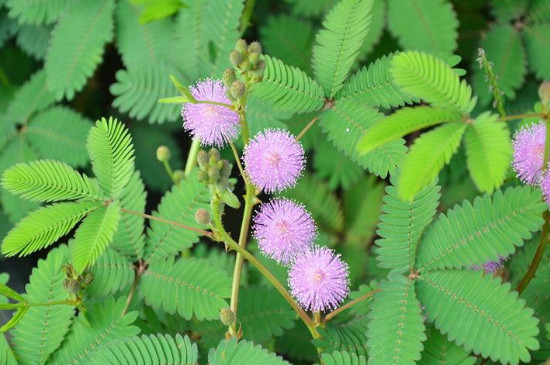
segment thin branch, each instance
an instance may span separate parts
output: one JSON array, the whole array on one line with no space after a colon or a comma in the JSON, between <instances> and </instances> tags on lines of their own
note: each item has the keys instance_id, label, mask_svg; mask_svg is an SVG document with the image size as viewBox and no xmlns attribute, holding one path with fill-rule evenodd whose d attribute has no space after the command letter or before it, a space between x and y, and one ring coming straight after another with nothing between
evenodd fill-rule
<instances>
[{"instance_id":1,"label":"thin branch","mask_svg":"<svg viewBox=\"0 0 550 365\"><path fill-rule=\"evenodd\" d=\"M240 160L240 157L236 148L233 142L229 142L229 144L231 148L234 155L237 166L242 177L246 185L247 184L249 183L248 178L244 171L243 167Z\"/></svg>"},{"instance_id":2,"label":"thin branch","mask_svg":"<svg viewBox=\"0 0 550 365\"><path fill-rule=\"evenodd\" d=\"M299 141L305 134L315 123L318 119L318 116L315 116L304 128L298 135L295 139L297 140L295 141Z\"/></svg>"},{"instance_id":3,"label":"thin branch","mask_svg":"<svg viewBox=\"0 0 550 365\"><path fill-rule=\"evenodd\" d=\"M131 302L133 298L141 277L145 271L147 267L147 263L143 262L145 261L140 261L138 267L136 271L136 275L133 283L128 295L125 306L120 316L124 316L127 312L130 306Z\"/></svg>"},{"instance_id":4,"label":"thin branch","mask_svg":"<svg viewBox=\"0 0 550 365\"><path fill-rule=\"evenodd\" d=\"M521 119L526 118L536 117L540 118L544 117L544 114L540 113L526 113L524 114L510 115L503 117L499 118L500 121L508 121Z\"/></svg>"},{"instance_id":5,"label":"thin branch","mask_svg":"<svg viewBox=\"0 0 550 365\"><path fill-rule=\"evenodd\" d=\"M376 289L359 297L347 303L334 311L330 313L325 316L324 321L325 323L329 321L333 318L338 314L348 309L358 303L362 301L367 299L376 293L380 291L380 289Z\"/></svg>"}]
</instances>

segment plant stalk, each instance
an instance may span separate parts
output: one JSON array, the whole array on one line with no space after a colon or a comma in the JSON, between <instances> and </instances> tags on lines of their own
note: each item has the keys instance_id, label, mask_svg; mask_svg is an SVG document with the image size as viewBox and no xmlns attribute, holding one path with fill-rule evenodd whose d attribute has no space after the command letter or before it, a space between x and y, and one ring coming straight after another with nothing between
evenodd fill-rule
<instances>
[{"instance_id":1,"label":"plant stalk","mask_svg":"<svg viewBox=\"0 0 550 365\"><path fill-rule=\"evenodd\" d=\"M197 159L198 153L200 149L201 144L199 139L197 138L192 140L192 144L191 145L186 163L185 169L184 171L185 177L188 177L196 166L197 164Z\"/></svg>"}]
</instances>

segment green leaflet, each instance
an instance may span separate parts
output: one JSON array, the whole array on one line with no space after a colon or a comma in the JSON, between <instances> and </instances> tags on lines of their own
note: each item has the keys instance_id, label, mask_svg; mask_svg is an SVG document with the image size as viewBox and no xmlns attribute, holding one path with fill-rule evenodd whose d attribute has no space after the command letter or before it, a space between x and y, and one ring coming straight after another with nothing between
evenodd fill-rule
<instances>
[{"instance_id":1,"label":"green leaflet","mask_svg":"<svg viewBox=\"0 0 550 365\"><path fill-rule=\"evenodd\" d=\"M351 354L347 352L342 351L342 352L337 351L332 353L325 353L321 354L321 360L324 365L367 365L367 361L365 357L361 356L357 356L357 355L353 353Z\"/></svg>"},{"instance_id":2,"label":"green leaflet","mask_svg":"<svg viewBox=\"0 0 550 365\"><path fill-rule=\"evenodd\" d=\"M16 41L18 46L31 56L38 60L43 60L46 54L51 32L51 27L47 26L25 25L20 27L19 32L18 30Z\"/></svg>"},{"instance_id":3,"label":"green leaflet","mask_svg":"<svg viewBox=\"0 0 550 365\"><path fill-rule=\"evenodd\" d=\"M12 350L9 345L4 334L0 332L0 363L7 365L18 365L18 364L17 360L16 360Z\"/></svg>"},{"instance_id":4,"label":"green leaflet","mask_svg":"<svg viewBox=\"0 0 550 365\"><path fill-rule=\"evenodd\" d=\"M44 364L55 350L60 346L71 326L74 313L74 307L67 305L53 305L40 307L36 306L31 307L12 332L13 338L13 346L16 357L21 365L29 365ZM69 299L69 294L62 285L65 275L62 270L62 266L68 262L69 250L65 244L49 252L46 260L40 260L37 267L33 269L29 283L26 287L26 300L31 303L44 303Z\"/></svg>"},{"instance_id":5,"label":"green leaflet","mask_svg":"<svg viewBox=\"0 0 550 365\"><path fill-rule=\"evenodd\" d=\"M211 266L206 260L188 259L180 259L174 262L173 257L163 261L157 260L150 263L148 268L142 277L139 292L140 296L144 297L146 303L154 309L162 308L162 310L170 314L178 313L182 317L189 320L194 316L199 320L210 320L219 318L219 311L227 305L225 298L229 298L231 289L231 280L222 269Z\"/></svg>"},{"instance_id":6,"label":"green leaflet","mask_svg":"<svg viewBox=\"0 0 550 365\"><path fill-rule=\"evenodd\" d=\"M5 171L2 177L2 186L7 190L24 198L32 201L53 202L63 200L82 199L84 198L96 200L101 200L103 196L96 182L85 175L81 174L65 163L52 160L37 160L27 163L21 163L17 164Z\"/></svg>"},{"instance_id":7,"label":"green leaflet","mask_svg":"<svg viewBox=\"0 0 550 365\"><path fill-rule=\"evenodd\" d=\"M393 57L391 63L391 71L394 81L401 87L403 91L421 99L431 104L435 107L440 107L454 109L464 114L468 114L474 107L476 102L476 98L472 96L472 91L465 81L460 82L458 74L446 62L427 53L412 51L407 51L398 54Z\"/></svg>"},{"instance_id":8,"label":"green leaflet","mask_svg":"<svg viewBox=\"0 0 550 365\"><path fill-rule=\"evenodd\" d=\"M242 365L243 358L250 364L275 365L289 365L289 363L273 353L271 353L259 346L254 346L253 343L245 341L227 340L222 340L216 349L211 349L208 355L208 361L210 365Z\"/></svg>"},{"instance_id":9,"label":"green leaflet","mask_svg":"<svg viewBox=\"0 0 550 365\"><path fill-rule=\"evenodd\" d=\"M385 268L396 270L401 273L412 271L414 265L418 243L426 227L432 220L439 204L440 188L435 183L431 183L420 191L412 201L404 201L397 196L398 186L386 186L386 194L383 199L384 203L377 233L381 238L376 241L379 266Z\"/></svg>"},{"instance_id":10,"label":"green leaflet","mask_svg":"<svg viewBox=\"0 0 550 365\"><path fill-rule=\"evenodd\" d=\"M334 190L341 186L343 190L347 190L352 186L363 176L363 169L340 151L338 151L336 147L326 140L321 140L316 147L313 165L318 176L327 180L330 189Z\"/></svg>"},{"instance_id":11,"label":"green leaflet","mask_svg":"<svg viewBox=\"0 0 550 365\"><path fill-rule=\"evenodd\" d=\"M88 215L76 231L74 240L71 245L72 262L76 271L80 274L87 268L92 266L98 258L107 248L112 241L114 233L118 228L121 212L120 206L116 203L113 203L108 206L99 207Z\"/></svg>"},{"instance_id":12,"label":"green leaflet","mask_svg":"<svg viewBox=\"0 0 550 365\"><path fill-rule=\"evenodd\" d=\"M441 108L435 108L423 106L412 108L403 108L386 117L377 120L367 131L358 144L359 153L367 153L380 146L386 143L403 137L415 131L442 123L457 121L461 121L461 115L455 111Z\"/></svg>"},{"instance_id":13,"label":"green leaflet","mask_svg":"<svg viewBox=\"0 0 550 365\"><path fill-rule=\"evenodd\" d=\"M138 316L138 312L130 312L122 315L125 306L126 298L122 297L115 301L114 297L108 297L89 306L88 310L84 313L81 312L73 325L69 334L65 339L59 350L55 353L51 360L51 364L62 364L85 365L90 363L91 356L96 349L100 349L104 345L109 343L114 340L128 338L137 335L141 330L137 327L132 325Z\"/></svg>"},{"instance_id":14,"label":"green leaflet","mask_svg":"<svg viewBox=\"0 0 550 365\"><path fill-rule=\"evenodd\" d=\"M336 351L345 351L360 356L367 357L367 344L365 340L365 336L368 327L367 324L368 320L367 316L358 316L342 324L336 324L332 322L328 323L325 328L318 328L318 332L322 337L311 341L316 348L321 348L323 352L330 353Z\"/></svg>"},{"instance_id":15,"label":"green leaflet","mask_svg":"<svg viewBox=\"0 0 550 365\"><path fill-rule=\"evenodd\" d=\"M528 16L528 20L532 21L536 23L542 23L547 22L550 18L550 4L545 0L534 0L530 3L530 7Z\"/></svg>"},{"instance_id":16,"label":"green leaflet","mask_svg":"<svg viewBox=\"0 0 550 365\"><path fill-rule=\"evenodd\" d=\"M61 237L66 234L88 213L98 208L98 204L93 202L85 201L79 202L64 202L42 207L32 212L9 231L2 243L2 253L7 256L15 256L13 255L25 256L51 245Z\"/></svg>"},{"instance_id":17,"label":"green leaflet","mask_svg":"<svg viewBox=\"0 0 550 365\"><path fill-rule=\"evenodd\" d=\"M358 60L363 63L371 53L373 49L379 42L383 34L386 23L387 6L385 1L373 1L373 4L371 12L372 13L372 17L368 33L363 43L359 52Z\"/></svg>"},{"instance_id":18,"label":"green leaflet","mask_svg":"<svg viewBox=\"0 0 550 365\"><path fill-rule=\"evenodd\" d=\"M368 31L371 19L372 0L342 0L328 13L323 23L323 27L316 36L316 44L313 48L312 55L312 66L315 77L319 82L328 98L332 98L341 88L357 56Z\"/></svg>"},{"instance_id":19,"label":"green leaflet","mask_svg":"<svg viewBox=\"0 0 550 365\"><path fill-rule=\"evenodd\" d=\"M483 192L491 192L502 185L509 167L513 152L507 125L505 122L498 122L498 115L491 115L489 111L477 117L469 126L465 134L465 142L468 166L471 176L479 190Z\"/></svg>"},{"instance_id":20,"label":"green leaflet","mask_svg":"<svg viewBox=\"0 0 550 365\"><path fill-rule=\"evenodd\" d=\"M116 198L121 194L124 188L128 183L134 171L134 151L130 134L123 124L115 119L111 118L107 121L104 117L96 122L95 126L89 131L87 142L87 149L90 156L93 171L104 193L107 197Z\"/></svg>"},{"instance_id":21,"label":"green leaflet","mask_svg":"<svg viewBox=\"0 0 550 365\"><path fill-rule=\"evenodd\" d=\"M419 299L425 305L427 314L430 320L435 320L436 327L444 334L448 334L449 340L453 341L466 350L505 363L517 364L521 361L528 362L532 359L528 351L538 349L539 344L535 336L540 332L537 326L538 320L533 315L533 309L523 307L526 302L517 299L517 292L510 292L510 284L501 284L499 279L478 271L465 271L447 270L423 273L416 284ZM457 318L460 318L460 325L457 325Z\"/></svg>"},{"instance_id":22,"label":"green leaflet","mask_svg":"<svg viewBox=\"0 0 550 365\"><path fill-rule=\"evenodd\" d=\"M504 193L499 190L491 198L488 194L476 198L473 205L467 201L438 218L425 234L424 239L418 250L417 265L420 271L436 269L469 267L471 265L480 265L488 261L495 260L500 256L507 256L513 253L517 246L522 246L524 240L529 239L532 233L540 229L543 222L541 215L547 207L545 203L541 201L540 191L527 187L508 188Z\"/></svg>"},{"instance_id":23,"label":"green leaflet","mask_svg":"<svg viewBox=\"0 0 550 365\"><path fill-rule=\"evenodd\" d=\"M413 281L402 276L390 274L389 281L385 281L380 284L381 291L375 294L372 310L369 314L370 321L367 333L367 344L369 352L369 364L413 364L421 358L420 354L423 348L422 342L426 340L425 327L421 307L414 290L415 286Z\"/></svg>"},{"instance_id":24,"label":"green leaflet","mask_svg":"<svg viewBox=\"0 0 550 365\"><path fill-rule=\"evenodd\" d=\"M313 363L318 360L318 354L315 347L311 343L311 335L308 329L301 321L297 321L295 327L289 330L286 330L281 337L276 338L276 348L278 354L285 354L293 359L302 360Z\"/></svg>"},{"instance_id":25,"label":"green leaflet","mask_svg":"<svg viewBox=\"0 0 550 365\"><path fill-rule=\"evenodd\" d=\"M459 22L451 4L443 0L388 0L388 28L397 38L400 44L403 49L412 49L429 52L437 55L444 56L452 55L457 46L458 32L458 28Z\"/></svg>"},{"instance_id":26,"label":"green leaflet","mask_svg":"<svg viewBox=\"0 0 550 365\"><path fill-rule=\"evenodd\" d=\"M427 331L427 339L424 343L424 349L420 363L428 365L454 364L461 365L471 365L475 364L476 360L473 356L469 356L469 353L454 343L447 340L446 336L440 334L434 327L430 327Z\"/></svg>"},{"instance_id":27,"label":"green leaflet","mask_svg":"<svg viewBox=\"0 0 550 365\"><path fill-rule=\"evenodd\" d=\"M269 104L273 109L278 110L296 113L304 113L319 110L323 106L324 100L323 90L317 82L307 76L303 71L291 66L285 65L281 60L265 55L266 68L262 82L252 85L251 94L264 102Z\"/></svg>"},{"instance_id":28,"label":"green leaflet","mask_svg":"<svg viewBox=\"0 0 550 365\"><path fill-rule=\"evenodd\" d=\"M547 36L550 32L550 23L544 23L542 24L535 24L526 28L524 32L526 50L529 61L529 66L531 70L535 72L536 76L541 79L546 80L550 79L550 72L547 66L550 61L550 57L546 51L550 45L550 41Z\"/></svg>"},{"instance_id":29,"label":"green leaflet","mask_svg":"<svg viewBox=\"0 0 550 365\"><path fill-rule=\"evenodd\" d=\"M49 24L54 22L65 10L70 1L71 0L35 0L31 1L21 0L9 0L5 3L9 10L9 16L13 18L18 18L19 23L42 24Z\"/></svg>"},{"instance_id":30,"label":"green leaflet","mask_svg":"<svg viewBox=\"0 0 550 365\"><path fill-rule=\"evenodd\" d=\"M45 62L45 69L48 87L55 95L58 100L64 97L70 100L83 88L87 80L93 73L101 58L105 44L110 41L113 35L113 22L112 15L114 8L114 0L99 0L97 1L80 1L72 2L66 11L65 16L60 19L53 31Z\"/></svg>"},{"instance_id":31,"label":"green leaflet","mask_svg":"<svg viewBox=\"0 0 550 365\"><path fill-rule=\"evenodd\" d=\"M87 290L90 296L105 296L129 288L134 280L135 272L132 262L112 248L107 248L99 257L90 270L94 277L93 281Z\"/></svg>"},{"instance_id":32,"label":"green leaflet","mask_svg":"<svg viewBox=\"0 0 550 365\"><path fill-rule=\"evenodd\" d=\"M457 150L467 126L465 123L457 122L452 122L441 126L429 132L422 134L422 136L416 139L414 144L402 163L398 181L398 196L405 201L411 201L420 190L435 179L445 164L449 162L452 156Z\"/></svg>"}]
</instances>

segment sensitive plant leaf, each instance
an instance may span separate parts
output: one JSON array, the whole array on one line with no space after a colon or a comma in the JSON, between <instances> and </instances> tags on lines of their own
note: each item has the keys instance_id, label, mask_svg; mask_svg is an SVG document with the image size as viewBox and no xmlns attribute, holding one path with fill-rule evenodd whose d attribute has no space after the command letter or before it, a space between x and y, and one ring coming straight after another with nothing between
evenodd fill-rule
<instances>
[{"instance_id":1,"label":"sensitive plant leaf","mask_svg":"<svg viewBox=\"0 0 550 365\"><path fill-rule=\"evenodd\" d=\"M18 363L8 342L4 334L0 332L0 363L7 365L18 365Z\"/></svg>"},{"instance_id":2,"label":"sensitive plant leaf","mask_svg":"<svg viewBox=\"0 0 550 365\"><path fill-rule=\"evenodd\" d=\"M244 358L249 364L275 365L291 365L289 363L273 353L270 353L258 345L256 347L252 342L242 341L237 342L234 338L233 340L223 340L216 349L211 349L208 355L208 361L210 365L241 365Z\"/></svg>"},{"instance_id":3,"label":"sensitive plant leaf","mask_svg":"<svg viewBox=\"0 0 550 365\"><path fill-rule=\"evenodd\" d=\"M16 301L20 302L24 302L25 300L20 294L6 285L9 279L9 274L7 273L0 273L0 295L4 297L0 297L0 304L4 304L8 303L8 298L10 298Z\"/></svg>"},{"instance_id":4,"label":"sensitive plant leaf","mask_svg":"<svg viewBox=\"0 0 550 365\"><path fill-rule=\"evenodd\" d=\"M459 23L451 3L443 0L388 0L388 29L395 35L403 49L411 49L428 52L442 56L447 56L452 55L457 46Z\"/></svg>"},{"instance_id":5,"label":"sensitive plant leaf","mask_svg":"<svg viewBox=\"0 0 550 365\"><path fill-rule=\"evenodd\" d=\"M263 102L254 96L250 94L247 99L246 112L246 116L250 134L252 137L261 131L269 128L278 129L290 129L283 121L286 120L294 126L295 120L288 120L294 114L291 112L285 112L274 109L269 105Z\"/></svg>"},{"instance_id":6,"label":"sensitive plant leaf","mask_svg":"<svg viewBox=\"0 0 550 365\"><path fill-rule=\"evenodd\" d=\"M360 356L367 357L367 344L365 340L365 336L368 326L367 327L368 320L367 316L354 317L354 318L347 322L340 324L329 322L325 328L318 328L318 331L322 338L312 340L313 345L325 352L330 353L336 351L345 351Z\"/></svg>"},{"instance_id":7,"label":"sensitive plant leaf","mask_svg":"<svg viewBox=\"0 0 550 365\"><path fill-rule=\"evenodd\" d=\"M445 164L449 162L453 154L457 151L467 126L465 123L457 122L452 122L443 125L429 132L424 133L422 136L416 139L414 144L401 165L401 171L398 180L398 196L405 201L411 201L420 190L434 180Z\"/></svg>"},{"instance_id":8,"label":"sensitive plant leaf","mask_svg":"<svg viewBox=\"0 0 550 365\"><path fill-rule=\"evenodd\" d=\"M310 78L302 71L294 67L286 65L280 60L266 55L264 58L266 64L266 68L262 82L253 85L251 94L264 102L269 104L273 109L296 113L303 113L320 110L324 103L324 99L323 90L317 82Z\"/></svg>"},{"instance_id":9,"label":"sensitive plant leaf","mask_svg":"<svg viewBox=\"0 0 550 365\"><path fill-rule=\"evenodd\" d=\"M90 270L93 275L94 279L90 286L86 289L92 297L97 295L104 296L129 288L134 280L135 272L132 262L112 248L107 248L99 257Z\"/></svg>"},{"instance_id":10,"label":"sensitive plant leaf","mask_svg":"<svg viewBox=\"0 0 550 365\"><path fill-rule=\"evenodd\" d=\"M302 16L312 18L317 18L332 9L339 0L323 0L313 1L289 0L285 0L292 8L291 10L294 15Z\"/></svg>"},{"instance_id":11,"label":"sensitive plant leaf","mask_svg":"<svg viewBox=\"0 0 550 365\"><path fill-rule=\"evenodd\" d=\"M449 340L433 327L430 327L427 331L427 339L424 343L424 349L422 353L422 357L420 363L428 365L454 364L461 365L473 365L476 361L475 357L469 355L469 353Z\"/></svg>"},{"instance_id":12,"label":"sensitive plant leaf","mask_svg":"<svg viewBox=\"0 0 550 365\"><path fill-rule=\"evenodd\" d=\"M352 353L336 351L332 353L323 353L320 358L322 362L322 364L327 365L367 365L367 361L365 357L361 356L357 356L356 354Z\"/></svg>"},{"instance_id":13,"label":"sensitive plant leaf","mask_svg":"<svg viewBox=\"0 0 550 365\"><path fill-rule=\"evenodd\" d=\"M103 206L98 208L89 214L83 221L76 231L74 240L71 245L71 250L72 260L75 270L80 274L87 268L92 266L103 252L104 252L112 241L114 233L118 228L121 212L121 208L117 203L112 203L108 206Z\"/></svg>"},{"instance_id":14,"label":"sensitive plant leaf","mask_svg":"<svg viewBox=\"0 0 550 365\"><path fill-rule=\"evenodd\" d=\"M198 364L198 352L196 344L192 344L188 336L182 337L179 333L174 336L157 334L159 335L143 335L140 337L135 336L130 338L121 339L113 341L98 349L90 355L89 364L102 365L106 364L117 365L155 365L160 364L183 365Z\"/></svg>"},{"instance_id":15,"label":"sensitive plant leaf","mask_svg":"<svg viewBox=\"0 0 550 365\"><path fill-rule=\"evenodd\" d=\"M27 365L44 364L55 350L60 346L71 325L74 314L74 308L69 305L51 305L47 306L31 306L26 314L11 332L14 352L20 365ZM39 260L37 267L33 269L29 282L25 287L26 291L25 298L29 303L46 303L66 300L70 297L63 285L65 277L62 267L68 262L69 254L68 246L64 245L51 251L45 260Z\"/></svg>"},{"instance_id":16,"label":"sensitive plant leaf","mask_svg":"<svg viewBox=\"0 0 550 365\"><path fill-rule=\"evenodd\" d=\"M534 0L529 4L530 6L527 20L537 23L542 23L550 21L550 5L547 1L543 0Z\"/></svg>"},{"instance_id":17,"label":"sensitive plant leaf","mask_svg":"<svg viewBox=\"0 0 550 365\"><path fill-rule=\"evenodd\" d=\"M412 201L405 201L399 198L397 186L387 186L382 209L383 213L380 217L377 233L381 238L376 241L377 249L377 258L380 267L393 269L401 273L412 271L414 265L418 244L425 229L432 220L439 204L440 192L440 187L433 182L420 191Z\"/></svg>"},{"instance_id":18,"label":"sensitive plant leaf","mask_svg":"<svg viewBox=\"0 0 550 365\"><path fill-rule=\"evenodd\" d=\"M550 61L549 53L544 51L550 47L550 39L547 38L550 31L550 23L544 23L542 24L535 24L527 27L523 33L525 41L526 50L529 61L529 68L535 73L538 78L545 80L550 79L550 72L547 66ZM550 20L550 5L548 9L549 15L548 19Z\"/></svg>"},{"instance_id":19,"label":"sensitive plant leaf","mask_svg":"<svg viewBox=\"0 0 550 365\"><path fill-rule=\"evenodd\" d=\"M70 166L62 162L43 159L45 160L38 160L27 163L19 163L5 171L2 177L2 186L11 193L19 195L24 198L33 201L54 202L62 200L69 200L86 198L96 200L101 200L103 196L96 182L85 175L81 174Z\"/></svg>"},{"instance_id":20,"label":"sensitive plant leaf","mask_svg":"<svg viewBox=\"0 0 550 365\"><path fill-rule=\"evenodd\" d=\"M219 311L228 305L224 299L230 297L231 287L231 280L222 269L211 266L206 260L188 259L180 259L175 262L173 258L162 261L158 260L149 263L148 270L142 275L139 294L144 298L146 304L156 310L160 308L170 314L178 313L180 317L190 320L193 316L200 320L211 320L219 318Z\"/></svg>"},{"instance_id":21,"label":"sensitive plant leaf","mask_svg":"<svg viewBox=\"0 0 550 365\"><path fill-rule=\"evenodd\" d=\"M50 26L22 25L18 31L16 37L16 44L26 53L37 60L42 60L45 58L50 37L51 31L52 30Z\"/></svg>"},{"instance_id":22,"label":"sensitive plant leaf","mask_svg":"<svg viewBox=\"0 0 550 365\"><path fill-rule=\"evenodd\" d=\"M476 98L472 96L472 91L470 87L464 80L461 82L457 73L446 62L427 53L414 51L408 51L397 54L391 59L391 72L394 80L402 90L431 104L435 107L449 108L454 109L464 114L468 114L474 107L476 102Z\"/></svg>"},{"instance_id":23,"label":"sensitive plant leaf","mask_svg":"<svg viewBox=\"0 0 550 365\"><path fill-rule=\"evenodd\" d=\"M492 192L503 184L507 172L509 168L513 152L508 129L506 122L498 122L498 116L486 112L477 117L469 126L465 134L465 142L468 166L472 178L479 190L483 192Z\"/></svg>"},{"instance_id":24,"label":"sensitive plant leaf","mask_svg":"<svg viewBox=\"0 0 550 365\"><path fill-rule=\"evenodd\" d=\"M525 307L525 301L517 298L517 292L510 292L510 283L501 284L500 278L495 278L491 275L485 275L480 271L471 271L446 270L426 272L422 274L416 284L418 297L425 307L428 318L435 323L436 327L452 341L466 350L503 363L517 364L521 361L528 362L532 359L529 350L535 350L539 348L539 343L536 337L539 332L538 319L533 316L533 310ZM456 325L459 320L461 325Z\"/></svg>"},{"instance_id":25,"label":"sensitive plant leaf","mask_svg":"<svg viewBox=\"0 0 550 365\"><path fill-rule=\"evenodd\" d=\"M101 0L97 1L72 1L65 14L57 24L53 31L44 66L47 77L47 84L58 100L65 97L71 101L77 92L81 90L100 62L105 44L110 41L113 35L113 20L114 0Z\"/></svg>"},{"instance_id":26,"label":"sensitive plant leaf","mask_svg":"<svg viewBox=\"0 0 550 365\"><path fill-rule=\"evenodd\" d=\"M332 191L341 186L345 190L347 190L363 176L363 169L349 158L339 151L329 142L325 140L322 140L317 147L313 164L318 176L328 181L329 187Z\"/></svg>"},{"instance_id":27,"label":"sensitive plant leaf","mask_svg":"<svg viewBox=\"0 0 550 365\"><path fill-rule=\"evenodd\" d=\"M54 243L61 237L68 233L84 216L98 207L98 203L86 201L79 202L67 202L54 204L40 208L32 212L18 223L15 227L10 230L2 242L2 254L9 256L19 255L20 256L25 256L49 246Z\"/></svg>"},{"instance_id":28,"label":"sensitive plant leaf","mask_svg":"<svg viewBox=\"0 0 550 365\"><path fill-rule=\"evenodd\" d=\"M123 124L115 119L111 118L107 121L104 117L96 122L95 126L90 129L87 141L87 149L90 156L93 171L103 191L108 197L117 198L128 183L134 171L134 151L130 134Z\"/></svg>"},{"instance_id":29,"label":"sensitive plant leaf","mask_svg":"<svg viewBox=\"0 0 550 365\"><path fill-rule=\"evenodd\" d=\"M415 285L413 281L401 275L390 275L389 281L380 283L380 291L376 293L369 316L370 322L367 332L367 344L369 352L369 364L414 364L421 358L422 344L426 339L424 320L420 304L415 293Z\"/></svg>"},{"instance_id":30,"label":"sensitive plant leaf","mask_svg":"<svg viewBox=\"0 0 550 365\"><path fill-rule=\"evenodd\" d=\"M315 77L322 87L327 97L332 98L341 88L358 54L362 44L367 34L372 16L372 0L342 0L328 13L323 23L323 27L316 36L316 44L313 48L312 55L312 65Z\"/></svg>"},{"instance_id":31,"label":"sensitive plant leaf","mask_svg":"<svg viewBox=\"0 0 550 365\"><path fill-rule=\"evenodd\" d=\"M18 22L24 24L51 24L63 13L71 1L69 0L8 0L6 2L6 6L9 10L9 16L12 18L17 18Z\"/></svg>"},{"instance_id":32,"label":"sensitive plant leaf","mask_svg":"<svg viewBox=\"0 0 550 365\"><path fill-rule=\"evenodd\" d=\"M362 63L366 60L375 46L377 45L381 38L386 24L386 14L387 14L385 1L373 1L373 4L371 12L372 13L372 17L368 32L363 43L359 52L358 60Z\"/></svg>"},{"instance_id":33,"label":"sensitive plant leaf","mask_svg":"<svg viewBox=\"0 0 550 365\"><path fill-rule=\"evenodd\" d=\"M534 2L530 1L519 0L492 0L490 6L490 10L493 16L497 18L499 21L510 22L519 17L524 16L527 9L532 7Z\"/></svg>"},{"instance_id":34,"label":"sensitive plant leaf","mask_svg":"<svg viewBox=\"0 0 550 365\"><path fill-rule=\"evenodd\" d=\"M386 143L403 137L406 135L424 128L447 122L457 121L461 121L462 116L455 111L447 109L423 106L412 108L403 108L386 117L377 120L367 131L358 144L358 148L361 153L367 153L380 146Z\"/></svg>"},{"instance_id":35,"label":"sensitive plant leaf","mask_svg":"<svg viewBox=\"0 0 550 365\"><path fill-rule=\"evenodd\" d=\"M498 189L492 197L487 194L474 200L473 205L467 201L451 210L445 215L440 215L436 222L428 229L418 250L417 265L420 271L439 269L462 268L497 260L500 255L506 257L515 252L516 247L522 246L525 240L530 238L533 232L538 231L543 223L542 212L548 208L545 203L541 201L541 191L526 187L508 188L504 193Z\"/></svg>"},{"instance_id":36,"label":"sensitive plant leaf","mask_svg":"<svg viewBox=\"0 0 550 365\"><path fill-rule=\"evenodd\" d=\"M380 58L367 66L364 67L348 79L340 91L336 94L335 99L341 102L350 99L358 103L363 103L374 108L382 107L387 109L413 103L417 99L405 93L396 85L391 76L390 68L392 55L388 55Z\"/></svg>"},{"instance_id":37,"label":"sensitive plant leaf","mask_svg":"<svg viewBox=\"0 0 550 365\"><path fill-rule=\"evenodd\" d=\"M13 315L11 319L2 326L0 328L0 335L2 335L6 332L9 331L18 324L25 315L29 309L29 307L27 306L20 306Z\"/></svg>"},{"instance_id":38,"label":"sensitive plant leaf","mask_svg":"<svg viewBox=\"0 0 550 365\"><path fill-rule=\"evenodd\" d=\"M276 348L278 354L284 354L293 359L298 360L302 360L311 363L318 361L318 354L316 348L311 343L311 334L302 321L297 321L295 327L289 330L286 330L282 336L276 338Z\"/></svg>"}]
</instances>

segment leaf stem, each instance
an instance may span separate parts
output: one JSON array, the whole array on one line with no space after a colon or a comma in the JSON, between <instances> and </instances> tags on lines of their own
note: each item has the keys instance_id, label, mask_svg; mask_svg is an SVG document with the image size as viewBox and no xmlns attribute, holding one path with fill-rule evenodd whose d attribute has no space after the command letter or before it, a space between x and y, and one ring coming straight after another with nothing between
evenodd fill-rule
<instances>
[{"instance_id":1,"label":"leaf stem","mask_svg":"<svg viewBox=\"0 0 550 365\"><path fill-rule=\"evenodd\" d=\"M136 290L139 284L140 279L147 267L147 265L144 261L140 260L138 267L136 269L136 275L133 283L128 295L125 306L120 316L124 316L127 312L130 306L132 300L134 296Z\"/></svg>"},{"instance_id":2,"label":"leaf stem","mask_svg":"<svg viewBox=\"0 0 550 365\"><path fill-rule=\"evenodd\" d=\"M184 171L185 177L188 177L196 166L197 164L197 159L198 153L200 149L201 144L199 139L197 138L192 140L192 142L187 159L185 169Z\"/></svg>"},{"instance_id":3,"label":"leaf stem","mask_svg":"<svg viewBox=\"0 0 550 365\"><path fill-rule=\"evenodd\" d=\"M177 182L175 181L173 171L168 161L167 160L163 160L162 162L165 169L168 175L174 184Z\"/></svg>"},{"instance_id":4,"label":"leaf stem","mask_svg":"<svg viewBox=\"0 0 550 365\"><path fill-rule=\"evenodd\" d=\"M192 104L208 104L213 105L222 106L229 109L234 110L234 106L229 104L214 101L204 100L197 100Z\"/></svg>"},{"instance_id":5,"label":"leaf stem","mask_svg":"<svg viewBox=\"0 0 550 365\"><path fill-rule=\"evenodd\" d=\"M295 139L297 141L299 141L305 134L315 123L318 119L318 116L315 116L302 130Z\"/></svg>"},{"instance_id":6,"label":"leaf stem","mask_svg":"<svg viewBox=\"0 0 550 365\"><path fill-rule=\"evenodd\" d=\"M236 161L237 166L242 177L246 185L247 183L248 185L249 181L248 178L244 171L243 167L240 160L240 157L236 148L233 142L229 142L229 144L231 148Z\"/></svg>"},{"instance_id":7,"label":"leaf stem","mask_svg":"<svg viewBox=\"0 0 550 365\"><path fill-rule=\"evenodd\" d=\"M500 121L508 121L522 119L524 118L539 117L539 118L545 116L541 113L523 113L525 114L510 115L499 118Z\"/></svg>"},{"instance_id":8,"label":"leaf stem","mask_svg":"<svg viewBox=\"0 0 550 365\"><path fill-rule=\"evenodd\" d=\"M360 302L369 298L376 293L380 291L380 289L376 289L363 295L349 302L330 313L325 316L324 321L325 323L329 321L335 317L335 316L344 311L350 308Z\"/></svg>"},{"instance_id":9,"label":"leaf stem","mask_svg":"<svg viewBox=\"0 0 550 365\"><path fill-rule=\"evenodd\" d=\"M33 307L41 307L57 305L69 305L74 306L75 304L74 300L68 299L64 300L54 301L42 303L30 303L28 302L24 303L24 306Z\"/></svg>"}]
</instances>

